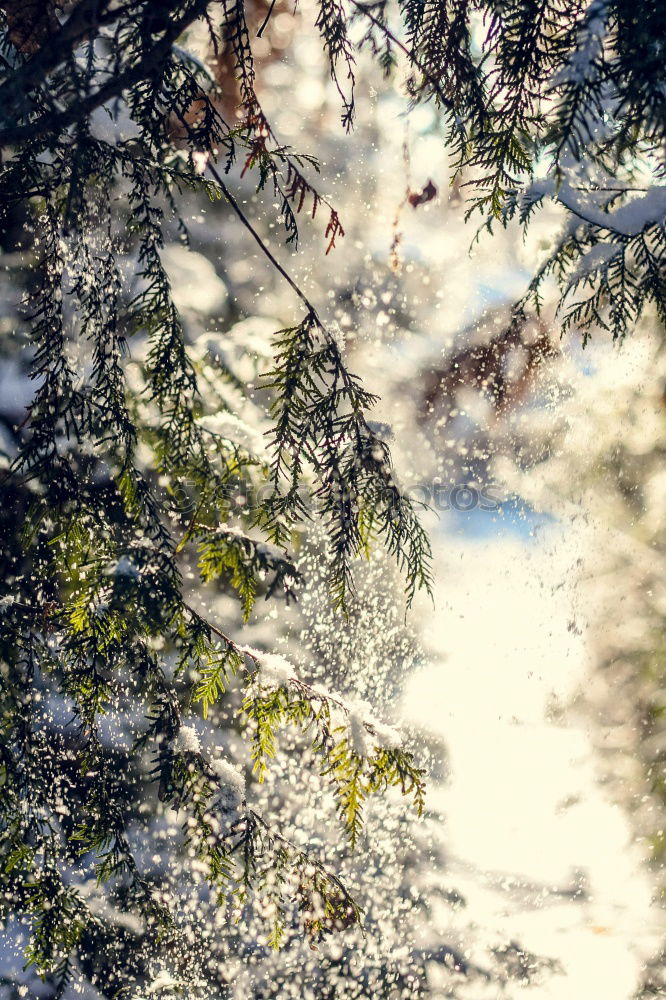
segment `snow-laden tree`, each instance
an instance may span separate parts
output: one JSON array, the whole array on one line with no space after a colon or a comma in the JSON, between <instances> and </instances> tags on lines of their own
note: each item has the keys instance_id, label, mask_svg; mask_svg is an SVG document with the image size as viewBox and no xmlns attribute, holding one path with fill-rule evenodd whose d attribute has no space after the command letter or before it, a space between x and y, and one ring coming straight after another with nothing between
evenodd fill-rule
<instances>
[{"instance_id":1,"label":"snow-laden tree","mask_svg":"<svg viewBox=\"0 0 666 1000\"><path fill-rule=\"evenodd\" d=\"M327 531L329 583L334 603L348 605L352 558L380 533L406 572L410 590L428 581L426 536L392 478L387 447L365 417L373 399L344 364L338 344L308 303L304 321L275 334L275 355L261 386L273 419L258 415L251 388L209 343L188 353L162 253L162 215L179 186L198 185L215 198L226 187L204 181L197 156L220 145L259 159L260 177L273 159L253 144L264 128L228 128L206 93L206 69L173 43L206 8L206 4L121 6L78 4L59 28L56 9L45 26L37 9L7 10L7 48L15 66L4 85L33 105L20 75L53 73L47 103L74 100L82 113L73 146L65 122L39 139L15 143L3 173L4 206L20 210L35 197L24 328L30 330L35 392L3 481L4 499L19 530L8 530L3 607L3 904L32 924L26 958L62 992L76 972L109 994L141 984L148 960L180 933L178 899L162 892L142 854L141 801L150 820L156 798L181 810L170 839L182 832L185 856L219 898L224 926L255 892L267 914L271 942L277 947L294 912L310 942L358 922L360 908L338 876L305 844L286 837L279 816L261 815L226 749L201 740L190 716L209 713L234 684L257 780L262 782L282 725L306 730L314 765L337 791L337 810L352 846L358 837L365 798L395 783L422 808L423 775L393 729L326 688L305 683L284 656L251 648L233 639L214 617L189 601L183 579L193 561L204 581L229 580L247 618L259 592L292 597L301 577L285 547L313 503ZM122 111L129 123L102 137L90 114L110 73L118 84L134 80ZM125 922L101 919L80 888L91 865ZM244 44L240 7L220 32L232 48ZM287 153L277 154L286 170L301 170ZM329 245L339 230L331 209ZM194 970L182 968L182 977L191 989ZM186 138L172 137L179 121ZM201 100L206 121L196 121ZM131 336L133 360L124 357Z\"/></svg>"},{"instance_id":2,"label":"snow-laden tree","mask_svg":"<svg viewBox=\"0 0 666 1000\"><path fill-rule=\"evenodd\" d=\"M353 560L380 537L407 576L408 598L429 581L427 541L409 500L397 489L383 432L367 417L374 399L347 367L341 345L253 227L229 181L237 166L275 196L288 239L295 241L299 211L325 214L327 253L341 244L342 218L313 185L314 160L282 145L260 103L249 28L258 11L243 3L141 2L15 3L0 3L4 18L0 189L6 229L17 231L26 297L17 343L28 347L35 392L8 451L2 506L8 512L3 606L3 806L4 902L32 928L26 956L60 993L76 973L106 993L142 988L153 955L166 951L179 935L176 896L161 893L142 856L141 807L152 824L157 796L165 808L164 839L183 838L183 855L222 904L220 935L233 936L228 917L255 897L262 901L276 946L296 912L310 941L358 922L359 907L333 867L279 829L279 818L258 811L228 748L214 744L216 731L233 732L237 707L260 778L284 723L307 732L315 765L330 781L350 843L358 839L364 799L393 783L422 804L423 775L392 729L356 704L301 678L284 655L242 645L185 584L195 565L204 581L232 586L247 616L258 594L293 596L301 578L290 545L313 504L326 530L325 558L333 603L350 610ZM626 31L625 4L465 4L320 4L315 17L348 127L354 122L357 42L376 53L387 71L404 59L413 101L435 100L464 173L476 174L479 207L501 221L551 195L578 220L558 245L552 268L565 277L569 261L585 256L585 279L596 283L592 318L602 318L602 302L632 321L649 297L661 304L661 221L634 196L637 158L659 170L659 87L651 48L664 35L658 8L647 4L648 33ZM302 304L305 314L277 334L268 378L239 377L222 349L206 342L189 349L162 251L165 230L186 191L226 201ZM568 187L584 127L590 171L580 182L591 217L582 223ZM105 920L80 891L94 867L118 921ZM196 980L176 944L183 969L155 976L154 989ZM583 81L578 111L565 121L572 80ZM198 711L228 713L222 725L194 726ZM609 199L604 185L609 171L620 177L622 190ZM554 168L555 185L534 178L545 166ZM264 35L276 11L270 5L258 32ZM601 225L595 212L612 212L613 226ZM585 63L592 36L602 46Z\"/></svg>"}]
</instances>

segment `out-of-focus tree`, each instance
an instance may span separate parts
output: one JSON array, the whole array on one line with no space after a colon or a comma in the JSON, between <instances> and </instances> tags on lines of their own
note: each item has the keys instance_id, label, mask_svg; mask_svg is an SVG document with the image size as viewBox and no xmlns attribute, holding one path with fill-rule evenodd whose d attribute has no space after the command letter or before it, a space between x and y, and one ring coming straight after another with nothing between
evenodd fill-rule
<instances>
[{"instance_id":1,"label":"out-of-focus tree","mask_svg":"<svg viewBox=\"0 0 666 1000\"><path fill-rule=\"evenodd\" d=\"M585 630L594 667L579 698L587 715L594 718L604 779L616 801L629 811L645 857L654 872L658 894L664 892L666 799L664 726L666 671L664 655L666 636L666 544L664 451L666 446L665 366L663 348L653 329L646 328L620 354L600 351L594 353L593 371L575 378L575 387L536 432L531 455L524 458L519 471L510 471L505 457L497 459L501 474L540 511L573 521L585 519L589 526L579 532L581 542L576 565L572 567L572 585L577 588L581 620L570 625ZM643 996L659 995L663 989L663 954L649 966Z\"/></svg>"}]
</instances>

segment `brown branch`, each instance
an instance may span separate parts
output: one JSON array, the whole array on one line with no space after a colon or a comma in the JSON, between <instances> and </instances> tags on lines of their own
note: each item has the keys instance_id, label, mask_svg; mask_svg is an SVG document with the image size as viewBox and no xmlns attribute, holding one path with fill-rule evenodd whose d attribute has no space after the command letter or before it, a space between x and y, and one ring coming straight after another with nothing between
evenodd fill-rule
<instances>
[{"instance_id":1,"label":"brown branch","mask_svg":"<svg viewBox=\"0 0 666 1000\"><path fill-rule=\"evenodd\" d=\"M183 606L186 611L209 629L215 635L224 642L227 648L242 656L247 656L258 666L259 662L259 658L255 655L242 647L208 619L198 612L190 605L183 601Z\"/></svg>"}]
</instances>

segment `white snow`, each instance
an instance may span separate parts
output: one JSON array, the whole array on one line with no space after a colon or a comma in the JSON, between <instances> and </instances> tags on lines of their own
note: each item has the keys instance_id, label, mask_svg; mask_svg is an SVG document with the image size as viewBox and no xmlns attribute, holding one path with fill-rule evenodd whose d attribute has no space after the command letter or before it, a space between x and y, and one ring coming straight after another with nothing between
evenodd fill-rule
<instances>
[{"instance_id":1,"label":"white snow","mask_svg":"<svg viewBox=\"0 0 666 1000\"><path fill-rule=\"evenodd\" d=\"M346 702L349 712L347 720L349 735L349 742L353 751L361 757L367 757L371 755L373 747L371 736L366 727L366 718L370 711L370 706L365 702L359 700L354 702Z\"/></svg>"},{"instance_id":2,"label":"white snow","mask_svg":"<svg viewBox=\"0 0 666 1000\"><path fill-rule=\"evenodd\" d=\"M542 197L549 197L569 210L574 216L572 223L573 229L585 222L623 237L632 238L638 236L646 227L663 221L666 215L666 185L651 185L645 193L638 195L628 190L623 197L629 197L625 203L608 211L600 207L600 199L605 199L609 196L602 190L598 192L577 190L574 177L559 184L554 179L540 178L526 188L522 196L523 204L527 205Z\"/></svg>"},{"instance_id":3,"label":"white snow","mask_svg":"<svg viewBox=\"0 0 666 1000\"><path fill-rule=\"evenodd\" d=\"M193 350L196 357L220 363L234 372L237 377L246 382L252 382L260 372L269 370L272 366L275 335L284 325L280 319L261 316L252 316L235 324L223 333L205 332L194 340Z\"/></svg>"},{"instance_id":4,"label":"white snow","mask_svg":"<svg viewBox=\"0 0 666 1000\"><path fill-rule=\"evenodd\" d=\"M262 682L266 681L272 684L284 685L297 676L294 667L285 657L280 654L274 653L262 653L258 663L260 675Z\"/></svg>"},{"instance_id":5,"label":"white snow","mask_svg":"<svg viewBox=\"0 0 666 1000\"><path fill-rule=\"evenodd\" d=\"M197 421L204 429L220 436L238 445L257 457L264 458L268 455L264 436L236 415L226 410L222 410L202 417Z\"/></svg>"},{"instance_id":6,"label":"white snow","mask_svg":"<svg viewBox=\"0 0 666 1000\"><path fill-rule=\"evenodd\" d=\"M123 576L134 579L139 579L140 575L140 572L136 565L126 556L122 556L110 569L108 575Z\"/></svg>"},{"instance_id":7,"label":"white snow","mask_svg":"<svg viewBox=\"0 0 666 1000\"><path fill-rule=\"evenodd\" d=\"M399 730L393 727L380 722L373 717L370 722L375 732L376 738L375 742L382 748L391 750L400 748L404 742L403 737Z\"/></svg>"},{"instance_id":8,"label":"white snow","mask_svg":"<svg viewBox=\"0 0 666 1000\"><path fill-rule=\"evenodd\" d=\"M297 678L297 674L293 664L282 655L277 653L262 651L246 645L239 647L239 651L248 655L252 658L258 671L258 680L264 686L270 686L279 687L287 685L290 681Z\"/></svg>"},{"instance_id":9,"label":"white snow","mask_svg":"<svg viewBox=\"0 0 666 1000\"><path fill-rule=\"evenodd\" d=\"M581 85L587 80L596 75L595 62L602 53L606 31L606 26L609 10L608 0L593 0L586 12L580 19L580 25L577 46L571 57L567 66L553 79L553 85L558 86L565 83L571 83L575 85Z\"/></svg>"},{"instance_id":10,"label":"white snow","mask_svg":"<svg viewBox=\"0 0 666 1000\"><path fill-rule=\"evenodd\" d=\"M174 749L180 752L201 753L201 746L198 734L194 728L186 725L182 725L179 730L174 743Z\"/></svg>"},{"instance_id":11,"label":"white snow","mask_svg":"<svg viewBox=\"0 0 666 1000\"><path fill-rule=\"evenodd\" d=\"M600 243L590 249L587 253L582 256L577 264L572 280L576 281L592 275L596 271L602 268L611 261L622 253L622 247L616 243Z\"/></svg>"},{"instance_id":12,"label":"white snow","mask_svg":"<svg viewBox=\"0 0 666 1000\"><path fill-rule=\"evenodd\" d=\"M218 275L212 262L203 255L176 244L170 244L161 251L161 259L172 285L173 300L179 310L186 310L207 315L218 313L226 308L228 297L226 285Z\"/></svg>"},{"instance_id":13,"label":"white snow","mask_svg":"<svg viewBox=\"0 0 666 1000\"><path fill-rule=\"evenodd\" d=\"M499 936L559 962L563 972L551 976L536 990L540 1000L569 1000L580 997L631 1000L640 980L642 965L659 943L660 918L651 905L651 885L632 835L629 817L610 799L598 781L596 753L591 733L567 712L567 705L590 668L585 641L585 622L579 620L573 583L579 547L595 541L570 526L566 533L557 527L537 545L504 539L464 544L447 537L435 551L435 565L455 566L455 572L441 572L436 595L436 611L425 637L432 664L409 684L405 710L446 740L451 778L447 785L429 789L429 804L447 815L442 835L450 852L450 876L468 905L451 919L452 932L465 937L465 921L471 917L492 944ZM566 895L579 884L585 891L578 899Z\"/></svg>"},{"instance_id":14,"label":"white snow","mask_svg":"<svg viewBox=\"0 0 666 1000\"><path fill-rule=\"evenodd\" d=\"M360 699L351 700L347 699L344 704L348 712L347 722L351 746L356 753L365 757L371 756L376 747L387 749L398 749L404 740L398 730L377 720L372 713L372 709L368 702Z\"/></svg>"},{"instance_id":15,"label":"white snow","mask_svg":"<svg viewBox=\"0 0 666 1000\"><path fill-rule=\"evenodd\" d=\"M223 754L220 748L216 748L216 753L210 762L210 766L220 783L220 794L223 808L231 810L239 807L245 795L245 781L244 777L237 767L232 764Z\"/></svg>"},{"instance_id":16,"label":"white snow","mask_svg":"<svg viewBox=\"0 0 666 1000\"><path fill-rule=\"evenodd\" d=\"M171 991L175 990L181 985L179 980L175 979L167 970L161 970L155 977L145 991L149 995L162 992L166 990Z\"/></svg>"},{"instance_id":17,"label":"white snow","mask_svg":"<svg viewBox=\"0 0 666 1000\"><path fill-rule=\"evenodd\" d=\"M243 776L235 766L222 757L216 757L211 762L211 767L221 782L233 788L239 793L243 793L245 789L245 781Z\"/></svg>"},{"instance_id":18,"label":"white snow","mask_svg":"<svg viewBox=\"0 0 666 1000\"><path fill-rule=\"evenodd\" d=\"M607 211L597 206L595 196L589 193L587 195L577 191L565 181L557 190L553 189L554 197L582 221L627 238L638 236L647 226L663 221L666 214L666 186L655 185L641 196L631 197L629 201L617 208Z\"/></svg>"}]
</instances>

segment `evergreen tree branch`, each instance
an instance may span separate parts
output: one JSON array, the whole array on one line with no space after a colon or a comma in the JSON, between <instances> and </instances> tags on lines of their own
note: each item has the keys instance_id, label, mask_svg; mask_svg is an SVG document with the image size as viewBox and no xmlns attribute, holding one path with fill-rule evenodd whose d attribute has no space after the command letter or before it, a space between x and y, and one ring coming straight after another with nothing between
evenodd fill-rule
<instances>
[{"instance_id":1,"label":"evergreen tree branch","mask_svg":"<svg viewBox=\"0 0 666 1000\"><path fill-rule=\"evenodd\" d=\"M211 0L193 0L186 13L172 21L154 46L133 66L114 77L96 91L85 98L75 102L67 109L42 115L28 124L0 129L0 147L33 141L50 133L60 133L76 122L87 120L94 111L149 77L152 72L164 62L171 52L174 41L207 10Z\"/></svg>"}]
</instances>

